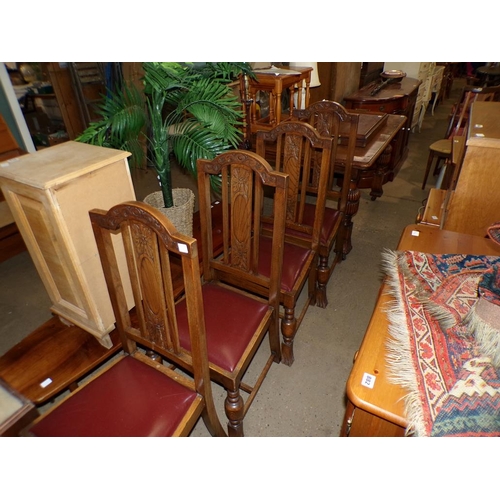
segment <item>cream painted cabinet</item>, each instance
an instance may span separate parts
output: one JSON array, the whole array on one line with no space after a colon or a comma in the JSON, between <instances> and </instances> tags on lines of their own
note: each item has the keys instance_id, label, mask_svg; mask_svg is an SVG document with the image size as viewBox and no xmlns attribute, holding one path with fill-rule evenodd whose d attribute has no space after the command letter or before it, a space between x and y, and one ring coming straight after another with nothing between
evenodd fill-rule
<instances>
[{"instance_id":1,"label":"cream painted cabinet","mask_svg":"<svg viewBox=\"0 0 500 500\"><path fill-rule=\"evenodd\" d=\"M114 316L107 290L88 213L90 209L97 208L108 209L117 203L136 199L130 175L127 158L130 153L71 141L4 162L0 166L0 184L6 200L52 302L51 310L65 321L79 326L97 337L101 344L107 347L112 345L108 334L114 327ZM120 268L124 270L126 265L121 237L117 235L114 241L120 253ZM126 291L129 307L134 303L129 285Z\"/></svg>"}]
</instances>

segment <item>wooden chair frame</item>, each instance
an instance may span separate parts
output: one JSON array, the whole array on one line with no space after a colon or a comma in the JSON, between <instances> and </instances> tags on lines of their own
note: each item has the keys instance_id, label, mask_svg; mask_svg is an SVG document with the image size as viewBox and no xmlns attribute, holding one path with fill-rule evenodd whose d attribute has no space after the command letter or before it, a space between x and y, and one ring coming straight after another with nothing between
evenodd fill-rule
<instances>
[{"instance_id":1,"label":"wooden chair frame","mask_svg":"<svg viewBox=\"0 0 500 500\"><path fill-rule=\"evenodd\" d=\"M237 365L232 371L224 370L214 362L210 363L211 378L227 390L225 408L229 421L228 425L229 435L243 436L243 419L272 364L281 362L279 334L279 285L281 281L285 224L285 205L288 186L288 176L274 171L264 159L250 151L236 150L224 153L211 160L199 159L197 163L199 204L203 258L204 286L215 284L222 286L226 285L254 299L268 304L269 313L258 329ZM271 189L274 194L274 214L271 256L273 264L270 274L262 274L259 264L262 240L260 231L264 209L264 189ZM211 176L221 176L221 189L223 248L221 254L214 255L212 237ZM255 384L250 386L242 381L244 375L266 333L269 337L270 355ZM240 389L250 394L244 403L240 394ZM221 308L230 308L231 304L222 304Z\"/></svg>"},{"instance_id":2,"label":"wooden chair frame","mask_svg":"<svg viewBox=\"0 0 500 500\"><path fill-rule=\"evenodd\" d=\"M320 135L333 138L328 178L326 211L337 211L335 225L319 240L319 258L317 275L316 306L326 307L328 303L326 289L328 282L337 263L346 258L345 241L350 228L345 217L347 213L349 195L353 186L352 169L358 129L359 115L355 113L350 113L340 104L333 101L324 100L312 104L308 108L300 110L294 110L294 118L308 123L316 129ZM336 150L341 141L346 143L346 155L342 174L339 178L335 178ZM308 187L309 192L317 195L318 187L316 182ZM333 249L335 255L330 264L330 257ZM312 179L317 181L317 176Z\"/></svg>"},{"instance_id":3,"label":"wooden chair frame","mask_svg":"<svg viewBox=\"0 0 500 500\"><path fill-rule=\"evenodd\" d=\"M165 216L158 210L140 201L132 201L114 206L108 211L97 209L90 211L90 217L104 274L123 347L125 352L39 419L43 419L92 383L97 383L99 378L127 357L131 357L151 367L197 394L172 436L188 436L201 415L211 435L226 436L218 418L213 400L209 370L198 252L196 240L180 234ZM190 350L182 347L179 337L174 290L174 278L170 264L170 258L177 258L181 260L189 322ZM116 233L121 233L135 304L133 310L129 311L124 290L127 285L119 270L116 253L120 243ZM152 359L144 353L143 349L154 351L172 363L170 367ZM180 365L188 367L192 376L187 376L173 368Z\"/></svg>"},{"instance_id":4,"label":"wooden chair frame","mask_svg":"<svg viewBox=\"0 0 500 500\"><path fill-rule=\"evenodd\" d=\"M311 252L300 274L296 279L292 289L288 290L281 288L280 299L284 309L281 322L283 363L292 365L294 359L293 348L294 338L310 304L315 304L317 295L318 250L321 234L326 201L327 188L329 181L331 156L333 148L333 140L329 137L323 137L309 124L293 120L282 122L270 131L258 131L256 144L257 154L264 158L269 158L274 169L289 174L290 178L286 208L286 226L285 239L288 243L306 248ZM308 293L300 314L296 317L295 310L298 298L306 282L308 282ZM309 204L309 198L313 192L315 197L315 206Z\"/></svg>"}]
</instances>

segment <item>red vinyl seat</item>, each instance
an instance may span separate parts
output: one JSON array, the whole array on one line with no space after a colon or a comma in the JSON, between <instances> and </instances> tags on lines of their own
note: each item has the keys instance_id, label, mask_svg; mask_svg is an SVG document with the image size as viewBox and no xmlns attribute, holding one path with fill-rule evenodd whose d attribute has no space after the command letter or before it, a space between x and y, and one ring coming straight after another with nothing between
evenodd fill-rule
<instances>
[{"instance_id":1,"label":"red vinyl seat","mask_svg":"<svg viewBox=\"0 0 500 500\"><path fill-rule=\"evenodd\" d=\"M151 367L127 355L108 370L80 390L63 405L59 406L50 414L50 418L43 419L30 429L30 433L36 437L159 437L172 435L181 422L183 416L196 399L197 393L182 386Z\"/></svg>"}]
</instances>

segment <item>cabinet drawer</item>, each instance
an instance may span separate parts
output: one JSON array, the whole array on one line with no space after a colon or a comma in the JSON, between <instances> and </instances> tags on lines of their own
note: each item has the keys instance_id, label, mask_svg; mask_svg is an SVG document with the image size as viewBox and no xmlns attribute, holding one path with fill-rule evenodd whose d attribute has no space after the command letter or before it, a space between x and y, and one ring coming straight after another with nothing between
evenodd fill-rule
<instances>
[{"instance_id":1,"label":"cabinet drawer","mask_svg":"<svg viewBox=\"0 0 500 500\"><path fill-rule=\"evenodd\" d=\"M407 110L407 99L393 101L374 103L353 103L353 108L358 109L364 109L376 112L380 112L392 114L406 114Z\"/></svg>"}]
</instances>

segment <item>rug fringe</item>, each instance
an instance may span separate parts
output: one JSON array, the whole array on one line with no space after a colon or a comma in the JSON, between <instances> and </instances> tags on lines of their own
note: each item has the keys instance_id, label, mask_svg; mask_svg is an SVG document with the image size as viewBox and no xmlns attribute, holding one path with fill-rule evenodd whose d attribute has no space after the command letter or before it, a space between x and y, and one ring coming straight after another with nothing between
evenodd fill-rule
<instances>
[{"instance_id":1,"label":"rug fringe","mask_svg":"<svg viewBox=\"0 0 500 500\"><path fill-rule=\"evenodd\" d=\"M445 331L458 324L456 318L448 311L444 308L439 305L435 302L428 298L420 298L421 302L423 306L429 313L439 324L444 331Z\"/></svg>"},{"instance_id":2,"label":"rug fringe","mask_svg":"<svg viewBox=\"0 0 500 500\"><path fill-rule=\"evenodd\" d=\"M390 337L387 342L388 377L390 381L405 388L408 392L404 399L406 414L408 425L406 429L406 435L425 436L425 421L419 393L415 371L413 366L411 348L409 338L409 333L406 327L406 319L401 299L402 292L398 275L398 268L402 262L403 252L384 249L382 253L382 268L386 276L386 282L389 288L392 298L386 310L389 321L389 331Z\"/></svg>"},{"instance_id":3,"label":"rug fringe","mask_svg":"<svg viewBox=\"0 0 500 500\"><path fill-rule=\"evenodd\" d=\"M482 356L489 357L492 365L496 368L500 368L500 330L487 322L478 315L476 309L478 304L475 304L464 319L464 323L472 332L474 334L478 349Z\"/></svg>"}]
</instances>

